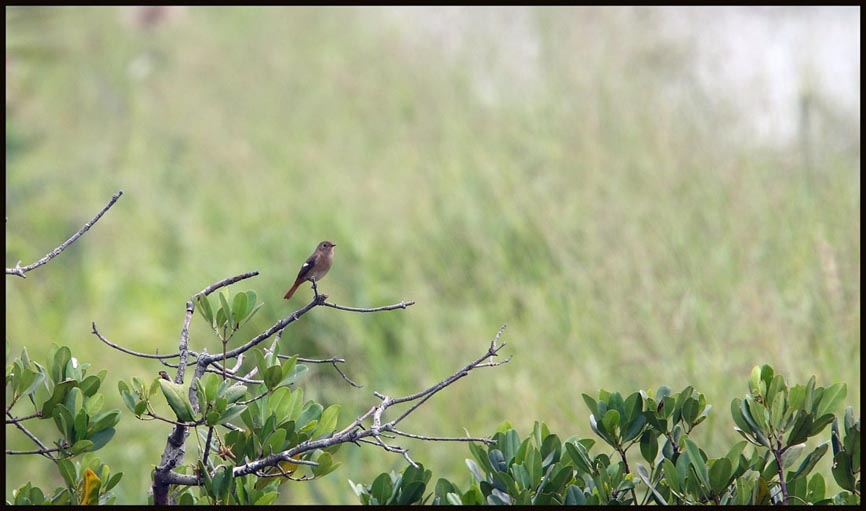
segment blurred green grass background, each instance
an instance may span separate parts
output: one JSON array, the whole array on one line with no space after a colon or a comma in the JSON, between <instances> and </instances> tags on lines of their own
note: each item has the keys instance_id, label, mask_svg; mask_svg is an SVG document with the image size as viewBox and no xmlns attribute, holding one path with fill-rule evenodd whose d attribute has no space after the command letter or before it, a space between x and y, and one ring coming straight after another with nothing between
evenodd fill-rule
<instances>
[{"instance_id":1,"label":"blurred green grass background","mask_svg":"<svg viewBox=\"0 0 866 511\"><path fill-rule=\"evenodd\" d=\"M124 410L116 438L98 456L125 476L116 490L119 503L142 503L169 431L160 423L140 423L128 414L116 391L118 379L153 378L161 368L104 347L90 332L92 320L109 340L139 351L176 351L187 298L210 283L253 269L262 274L233 288L255 290L266 305L240 335L253 336L305 303L308 289L287 304L281 299L305 257L323 238L337 242L336 263L321 288L338 304L364 307L416 300L409 310L362 315L317 308L284 335L300 356L346 357L345 371L365 388L352 389L329 367L314 367L305 383L306 397L343 405L341 426L376 402L373 390L394 396L412 393L441 379L482 353L503 322L510 365L471 374L429 402L407 421L405 430L435 436L488 435L506 418L527 433L537 419L562 436L592 436L580 394L695 385L715 408L697 436L716 455L736 437L728 410L730 399L744 395L750 367L768 362L793 385L815 374L819 384L848 383L848 403L860 414L860 174L859 119L804 91L810 119L801 137L776 145L751 141L732 98L706 93L695 76L693 48L661 35L657 10L569 9L468 10L480 26L517 14L540 36L530 44L532 59L520 60L520 36L506 29L496 38L479 37L470 23L462 45L428 36L389 9L321 8L198 8L145 11L129 8L7 8L6 151L6 266L35 261L76 231L120 189L126 193L109 213L73 247L25 279L6 277L6 357L27 349L38 361L56 341L97 370L107 367L106 406ZM346 480L369 483L375 474L404 466L401 456L349 445L337 453L344 466L320 481L284 484L281 503L357 503ZM401 444L437 476L467 481L466 446L407 441ZM62 483L52 465L32 457L7 458L6 495L29 479L47 490ZM220 349L199 318L193 320L193 349ZM6 428L8 448L32 448L19 432ZM191 435L187 460L198 452Z\"/></svg>"}]
</instances>

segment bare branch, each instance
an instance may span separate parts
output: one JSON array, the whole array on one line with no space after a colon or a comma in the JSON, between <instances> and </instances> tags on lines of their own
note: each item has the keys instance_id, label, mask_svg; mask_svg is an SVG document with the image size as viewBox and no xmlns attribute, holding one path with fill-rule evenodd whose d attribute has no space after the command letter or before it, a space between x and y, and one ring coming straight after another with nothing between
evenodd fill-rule
<instances>
[{"instance_id":1,"label":"bare branch","mask_svg":"<svg viewBox=\"0 0 866 511\"><path fill-rule=\"evenodd\" d=\"M504 345L496 344L502 332L501 328L487 351L480 357L453 374L425 390L408 396L393 399L376 392L375 394L383 401L358 417L342 430L329 437L306 441L288 450L268 455L233 468L233 478L253 473L260 477L284 477L295 479L278 464L282 462L315 465L312 461L301 459L306 454L343 443L371 443L388 451L401 454L410 465L418 466L409 455L407 449L386 443L383 438L394 439L398 436L429 441L456 441L492 443L489 438L467 438L425 436L396 430L396 425L439 391L453 383L478 367L495 367L508 361L496 363L492 361ZM273 352L285 328L315 307L320 305L351 312L375 312L409 308L415 301L404 301L397 304L374 308L357 308L340 306L326 301L328 296L318 293L314 286L315 296L311 302L278 321L266 330L235 349L211 355L204 349L199 355L195 370L196 377L211 369L209 365L222 370L229 359L238 357L267 339L274 337L272 346L269 351ZM166 504L169 484L199 486L202 480L198 476L181 474L171 470L182 460L184 436L179 436L177 428L167 444L162 464L157 467L154 474L154 500L156 504ZM207 287L187 303L187 314L181 340L179 370L186 366L184 355L188 354L189 320L195 305L195 298L212 292L221 286L240 280L242 275ZM299 358L298 362L315 363L330 363L347 382L357 387L339 368L338 363L345 363L344 359L333 357L329 359ZM392 405L414 402L409 409L390 422L384 422L382 417ZM248 404L268 394L264 393L240 404ZM235 364L232 376L236 379L242 378L235 374L240 364ZM373 423L368 430L363 423L372 418ZM191 387L190 394L191 400L195 399ZM264 472L274 472L274 466L280 474ZM196 410L198 403L193 403Z\"/></svg>"},{"instance_id":2,"label":"bare branch","mask_svg":"<svg viewBox=\"0 0 866 511\"><path fill-rule=\"evenodd\" d=\"M176 358L180 356L180 353L176 353L167 355L149 354L142 353L131 350L128 349L113 343L104 338L99 332L94 322L92 322L92 333L96 335L100 340L111 347L123 352L137 357L153 359L163 359Z\"/></svg>"},{"instance_id":3,"label":"bare branch","mask_svg":"<svg viewBox=\"0 0 866 511\"><path fill-rule=\"evenodd\" d=\"M396 434L404 437L430 441L443 441L466 442L481 442L490 445L495 444L495 441L489 438L467 437L435 437L412 434L400 431L395 428L390 428L390 431Z\"/></svg>"},{"instance_id":4,"label":"bare branch","mask_svg":"<svg viewBox=\"0 0 866 511\"><path fill-rule=\"evenodd\" d=\"M405 309L416 303L413 301L402 301L398 304L385 306L374 308L359 308L342 306L328 302L323 302L322 305L340 310L365 313L371 312L385 311L399 309Z\"/></svg>"},{"instance_id":5,"label":"bare branch","mask_svg":"<svg viewBox=\"0 0 866 511\"><path fill-rule=\"evenodd\" d=\"M501 328L499 333L483 355L460 370L424 391L402 398L392 399L379 393L373 393L383 401L358 417L344 429L327 438L306 441L288 450L265 457L233 468L234 478L249 474L261 474L266 467L277 466L280 461L290 461L294 463L305 462L297 458L305 453L343 443L368 443L379 446L390 452L399 453L413 466L418 466L409 456L406 449L387 444L380 438L389 432L405 437L430 441L476 441L490 444L492 440L485 438L465 438L431 437L406 433L395 429L396 424L418 407L415 405L397 419L387 423L382 423L382 416L388 408L396 404L417 400L424 402L441 389L448 386L474 369L480 366L490 366L482 363L485 359L495 356L505 344L497 346L496 342L502 332ZM164 474L164 484L198 485L199 481L195 477L171 472ZM369 429L364 429L362 423L373 416L373 426Z\"/></svg>"},{"instance_id":6,"label":"bare branch","mask_svg":"<svg viewBox=\"0 0 866 511\"><path fill-rule=\"evenodd\" d=\"M373 393L383 401L358 418L349 425L329 438L307 441L279 454L296 457L301 454L318 449L323 449L336 444L351 442L368 442L375 443L389 451L402 454L411 465L416 466L408 455L406 450L386 444L379 438L383 432L392 432L405 436L410 435L394 429L397 424L416 409L424 402L439 391L465 376L474 369L480 366L490 367L489 363L483 364L484 360L497 355L505 344L495 345L505 328L504 324L485 353L474 361L445 379L425 390L402 398L392 399L377 392ZM381 417L388 408L394 405L416 400L420 400L395 420L383 424ZM362 426L362 422L373 416L373 424L369 430L358 431ZM235 468L235 477L251 472L243 471L245 466ZM461 439L461 441L476 441L490 443L490 439ZM428 439L419 435L415 435L411 438ZM367 439L374 436L375 442Z\"/></svg>"},{"instance_id":7,"label":"bare branch","mask_svg":"<svg viewBox=\"0 0 866 511\"><path fill-rule=\"evenodd\" d=\"M34 418L38 418L42 417L41 410L35 413L28 416L15 418L15 417L6 420L6 424L9 424L21 422Z\"/></svg>"},{"instance_id":8,"label":"bare branch","mask_svg":"<svg viewBox=\"0 0 866 511\"><path fill-rule=\"evenodd\" d=\"M259 275L259 271L253 271L227 278L221 281L211 285L205 288L192 297L195 299L202 295L206 296L219 289L239 281Z\"/></svg>"},{"instance_id":9,"label":"bare branch","mask_svg":"<svg viewBox=\"0 0 866 511\"><path fill-rule=\"evenodd\" d=\"M28 455L37 454L44 455L48 453L55 452L59 452L62 450L59 448L51 448L49 449L39 449L27 451L20 451L6 450L5 453L7 455Z\"/></svg>"},{"instance_id":10,"label":"bare branch","mask_svg":"<svg viewBox=\"0 0 866 511\"><path fill-rule=\"evenodd\" d=\"M332 364L335 369L343 378L349 384L356 388L362 388L362 386L357 384L347 377L337 365L337 363L345 363L344 359L333 357L329 359L311 359L298 357L297 361L300 362L320 364L328 363ZM287 356L277 354L278 358L291 358Z\"/></svg>"},{"instance_id":11,"label":"bare branch","mask_svg":"<svg viewBox=\"0 0 866 511\"><path fill-rule=\"evenodd\" d=\"M243 401L240 401L236 404L241 405L247 405L260 399L270 394L270 391L266 391L251 399Z\"/></svg>"},{"instance_id":12,"label":"bare branch","mask_svg":"<svg viewBox=\"0 0 866 511\"><path fill-rule=\"evenodd\" d=\"M214 431L214 427L212 426L208 428L208 432L207 437L204 448L204 452L202 461L203 467L207 467L208 456L210 451L210 445L212 440L212 436Z\"/></svg>"},{"instance_id":13,"label":"bare branch","mask_svg":"<svg viewBox=\"0 0 866 511\"><path fill-rule=\"evenodd\" d=\"M82 228L66 241L42 258L34 263L24 267L20 267L20 261L17 263L15 268L6 268L6 274L11 274L26 278L25 273L45 264L58 255L73 243L87 231L102 217L104 213L110 209L119 198L123 195L123 191L121 190L111 198L109 202L95 217L85 224Z\"/></svg>"},{"instance_id":14,"label":"bare branch","mask_svg":"<svg viewBox=\"0 0 866 511\"><path fill-rule=\"evenodd\" d=\"M51 450L45 445L32 433L28 430L19 422L12 423L19 429L35 443L40 449L40 453L50 459L55 460L56 458L50 454ZM16 418L7 410L7 415L12 419Z\"/></svg>"},{"instance_id":15,"label":"bare branch","mask_svg":"<svg viewBox=\"0 0 866 511\"><path fill-rule=\"evenodd\" d=\"M312 301L302 308L294 312L287 317L279 321L267 330L239 347L229 351L225 354L225 358L233 358L245 352L273 335L282 331L285 327L294 322L310 310L318 305L322 305L349 311L360 312L373 312L400 309L404 309L416 302L412 301L403 303L371 309L367 309L351 308L339 306L323 301L326 295L318 294ZM211 355L207 363L224 359L222 354Z\"/></svg>"}]
</instances>

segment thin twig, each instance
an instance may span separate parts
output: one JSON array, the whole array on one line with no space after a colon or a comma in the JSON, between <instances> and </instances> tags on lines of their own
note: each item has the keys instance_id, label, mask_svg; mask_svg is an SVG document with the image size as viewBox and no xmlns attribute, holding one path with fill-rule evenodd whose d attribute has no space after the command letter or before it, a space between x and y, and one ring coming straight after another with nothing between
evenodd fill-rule
<instances>
[{"instance_id":1,"label":"thin twig","mask_svg":"<svg viewBox=\"0 0 866 511\"><path fill-rule=\"evenodd\" d=\"M137 357L153 359L165 359L176 358L180 356L180 353L169 354L167 355L149 354L137 352L120 346L109 341L100 334L94 322L92 322L92 333L96 335L100 340L109 346L123 352Z\"/></svg>"},{"instance_id":2,"label":"thin twig","mask_svg":"<svg viewBox=\"0 0 866 511\"><path fill-rule=\"evenodd\" d=\"M255 397L245 401L241 401L236 404L240 405L244 406L256 401L270 394L270 391L267 391Z\"/></svg>"},{"instance_id":3,"label":"thin twig","mask_svg":"<svg viewBox=\"0 0 866 511\"><path fill-rule=\"evenodd\" d=\"M206 287L192 297L196 300L201 294L206 296L223 287L233 284L233 283L259 275L259 271L252 271L230 277Z\"/></svg>"},{"instance_id":4,"label":"thin twig","mask_svg":"<svg viewBox=\"0 0 866 511\"><path fill-rule=\"evenodd\" d=\"M398 435L410 438L431 441L443 441L466 442L481 442L490 445L497 443L495 441L489 438L465 437L436 437L412 434L400 431L395 428L390 428L390 431Z\"/></svg>"},{"instance_id":5,"label":"thin twig","mask_svg":"<svg viewBox=\"0 0 866 511\"><path fill-rule=\"evenodd\" d=\"M247 474L257 474L267 467L276 465L281 461L294 460L306 453L344 443L367 443L381 447L387 451L401 454L412 466L418 466L409 456L407 450L387 444L381 438L388 432L412 438L433 441L475 441L490 443L490 438L467 439L427 437L405 433L394 429L396 424L405 417L406 412L396 420L383 424L381 418L386 409L396 404L414 400L425 401L439 390L451 384L479 366L490 367L489 363L483 364L484 360L497 354L505 344L495 345L505 327L503 326L486 352L482 356L442 381L425 390L404 398L392 399L377 392L373 393L383 401L374 406L343 429L326 438L306 441L288 450L238 466L233 469L233 477L240 477ZM164 483L193 486L200 485L200 481L194 476L170 472L164 475ZM364 429L362 422L372 417L374 425L369 429ZM413 406L408 413L417 408Z\"/></svg>"},{"instance_id":6,"label":"thin twig","mask_svg":"<svg viewBox=\"0 0 866 511\"><path fill-rule=\"evenodd\" d=\"M257 345L268 338L284 329L286 326L296 321L307 312L318 305L322 305L359 312L370 312L400 309L404 309L415 302L402 302L398 304L372 309L361 309L343 308L324 301L325 295L318 294L310 303L281 320L265 331L239 347L229 351L224 355L221 354L211 355L206 361L204 356L201 363L211 363L219 360L233 358Z\"/></svg>"},{"instance_id":7,"label":"thin twig","mask_svg":"<svg viewBox=\"0 0 866 511\"><path fill-rule=\"evenodd\" d=\"M362 388L363 386L356 383L350 379L348 377L337 365L337 363L345 363L345 359L334 357L327 359L313 359L298 357L297 360L299 362L319 364L324 364L328 363L332 364L335 369L347 383L356 388ZM287 355L276 354L279 359L287 359L292 358Z\"/></svg>"},{"instance_id":8,"label":"thin twig","mask_svg":"<svg viewBox=\"0 0 866 511\"><path fill-rule=\"evenodd\" d=\"M104 213L110 209L119 198L123 195L123 191L121 190L111 198L109 202L95 217L85 224L82 228L66 241L42 258L34 263L24 267L20 267L20 261L17 263L15 268L6 268L6 274L11 274L26 278L25 273L45 264L58 255L66 249L87 231L102 217Z\"/></svg>"},{"instance_id":9,"label":"thin twig","mask_svg":"<svg viewBox=\"0 0 866 511\"><path fill-rule=\"evenodd\" d=\"M28 416L15 418L15 417L6 420L6 424L9 424L21 422L34 418L38 418L42 417L41 411L40 411Z\"/></svg>"},{"instance_id":10,"label":"thin twig","mask_svg":"<svg viewBox=\"0 0 866 511\"><path fill-rule=\"evenodd\" d=\"M262 384L265 382L263 380L259 380L251 379L235 375L235 374L229 372L225 374L227 378L241 382L251 384ZM204 371L220 375L223 375L222 370L208 368ZM218 363L214 362L215 366Z\"/></svg>"},{"instance_id":11,"label":"thin twig","mask_svg":"<svg viewBox=\"0 0 866 511\"><path fill-rule=\"evenodd\" d=\"M57 448L51 448L47 449L39 449L27 451L20 451L6 450L5 453L7 455L30 455L37 454L44 455L51 452L59 452L63 449Z\"/></svg>"},{"instance_id":12,"label":"thin twig","mask_svg":"<svg viewBox=\"0 0 866 511\"><path fill-rule=\"evenodd\" d=\"M215 427L211 426L208 428L208 432L205 444L203 457L202 462L203 467L207 467L208 456L210 451L210 445Z\"/></svg>"},{"instance_id":13,"label":"thin twig","mask_svg":"<svg viewBox=\"0 0 866 511\"><path fill-rule=\"evenodd\" d=\"M340 310L354 312L359 312L363 313L393 310L398 309L405 309L415 304L415 301L403 301L398 304L391 305L374 308L361 308L342 306L324 301L322 305Z\"/></svg>"},{"instance_id":14,"label":"thin twig","mask_svg":"<svg viewBox=\"0 0 866 511\"><path fill-rule=\"evenodd\" d=\"M45 445L32 433L28 430L21 424L18 421L13 424L19 429L33 441L40 448L41 454L50 459L55 460L57 459L54 456L50 454L50 449ZM11 413L7 411L7 414L10 418L14 418Z\"/></svg>"}]
</instances>

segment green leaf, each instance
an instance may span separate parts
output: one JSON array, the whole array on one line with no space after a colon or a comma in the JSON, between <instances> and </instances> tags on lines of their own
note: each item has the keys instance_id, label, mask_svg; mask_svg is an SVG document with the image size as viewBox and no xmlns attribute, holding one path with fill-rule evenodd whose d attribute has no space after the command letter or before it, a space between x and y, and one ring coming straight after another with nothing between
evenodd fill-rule
<instances>
[{"instance_id":1,"label":"green leaf","mask_svg":"<svg viewBox=\"0 0 866 511\"><path fill-rule=\"evenodd\" d=\"M809 429L809 436L814 436L820 433L828 425L834 420L835 416L830 413L824 415L817 418L811 425Z\"/></svg>"},{"instance_id":2,"label":"green leaf","mask_svg":"<svg viewBox=\"0 0 866 511\"><path fill-rule=\"evenodd\" d=\"M115 409L97 415L93 417L90 428L89 434L97 433L103 430L116 425L120 419L120 411Z\"/></svg>"},{"instance_id":3,"label":"green leaf","mask_svg":"<svg viewBox=\"0 0 866 511\"><path fill-rule=\"evenodd\" d=\"M207 296L203 295L199 295L197 298L197 303L198 301L200 311L203 318L206 322L212 326L214 326L214 320L213 311L211 305Z\"/></svg>"},{"instance_id":4,"label":"green leaf","mask_svg":"<svg viewBox=\"0 0 866 511\"><path fill-rule=\"evenodd\" d=\"M89 415L94 415L98 414L101 410L104 404L104 394L96 394L96 395L86 400L84 404L84 408Z\"/></svg>"},{"instance_id":5,"label":"green leaf","mask_svg":"<svg viewBox=\"0 0 866 511\"><path fill-rule=\"evenodd\" d=\"M766 434L768 429L769 413L766 407L752 399L747 399L746 402L750 416L762 433ZM747 421L750 417L746 417Z\"/></svg>"},{"instance_id":6,"label":"green leaf","mask_svg":"<svg viewBox=\"0 0 866 511\"><path fill-rule=\"evenodd\" d=\"M786 442L786 446L796 445L805 442L807 439L812 426L812 414L802 410L800 410L796 414Z\"/></svg>"},{"instance_id":7,"label":"green leaf","mask_svg":"<svg viewBox=\"0 0 866 511\"><path fill-rule=\"evenodd\" d=\"M290 413L291 411L293 392L289 388L281 387L272 392L271 394L260 401L265 408L268 415L274 415L280 421L291 419ZM297 394L303 389L299 389L293 393ZM250 406L257 405L254 401Z\"/></svg>"},{"instance_id":8,"label":"green leaf","mask_svg":"<svg viewBox=\"0 0 866 511\"><path fill-rule=\"evenodd\" d=\"M834 462L831 471L834 479L840 487L851 492L855 491L855 478L853 473L850 455L844 451L840 451L834 458Z\"/></svg>"},{"instance_id":9,"label":"green leaf","mask_svg":"<svg viewBox=\"0 0 866 511\"><path fill-rule=\"evenodd\" d=\"M70 449L72 453L77 455L90 449L93 447L93 441L84 439L86 440L80 440L74 443Z\"/></svg>"},{"instance_id":10,"label":"green leaf","mask_svg":"<svg viewBox=\"0 0 866 511\"><path fill-rule=\"evenodd\" d=\"M83 405L84 397L82 393L78 387L73 387L67 395L65 402L66 407L75 415L83 409Z\"/></svg>"},{"instance_id":11,"label":"green leaf","mask_svg":"<svg viewBox=\"0 0 866 511\"><path fill-rule=\"evenodd\" d=\"M602 424L604 428L610 435L615 437L616 433L616 429L619 425L620 419L620 415L618 411L613 409L609 409L604 415L602 419Z\"/></svg>"},{"instance_id":12,"label":"green leaf","mask_svg":"<svg viewBox=\"0 0 866 511\"><path fill-rule=\"evenodd\" d=\"M203 388L204 392L205 400L203 403L199 403L200 407L204 407L205 404L213 402L217 397L218 394L217 389L222 380L220 375L213 373L205 373L200 378L200 383L196 386L199 388Z\"/></svg>"},{"instance_id":13,"label":"green leaf","mask_svg":"<svg viewBox=\"0 0 866 511\"><path fill-rule=\"evenodd\" d=\"M625 401L624 406L625 418L627 422L633 422L638 416L642 416L643 404L643 400L641 395L639 392L635 392L628 397Z\"/></svg>"},{"instance_id":14,"label":"green leaf","mask_svg":"<svg viewBox=\"0 0 866 511\"><path fill-rule=\"evenodd\" d=\"M88 422L89 418L85 410L81 407L75 415L74 421L75 435L73 442L79 441L85 438L87 430Z\"/></svg>"},{"instance_id":15,"label":"green leaf","mask_svg":"<svg viewBox=\"0 0 866 511\"><path fill-rule=\"evenodd\" d=\"M255 501L254 506L264 506L271 505L275 502L279 495L279 492L273 491L264 494Z\"/></svg>"},{"instance_id":16,"label":"green leaf","mask_svg":"<svg viewBox=\"0 0 866 511\"><path fill-rule=\"evenodd\" d=\"M690 397L689 397L684 400L681 413L682 417L686 424L691 425L693 424L699 413L698 404L698 400Z\"/></svg>"},{"instance_id":17,"label":"green leaf","mask_svg":"<svg viewBox=\"0 0 866 511\"><path fill-rule=\"evenodd\" d=\"M308 368L306 365L298 364L293 367L290 374L288 376L284 376L279 383L280 386L286 386L295 384L308 370Z\"/></svg>"},{"instance_id":18,"label":"green leaf","mask_svg":"<svg viewBox=\"0 0 866 511\"><path fill-rule=\"evenodd\" d=\"M772 430L777 431L784 431L784 413L786 406L786 397L784 393L778 392L773 395L769 410L769 423ZM777 378L781 379L781 375L776 375L773 381L775 382Z\"/></svg>"},{"instance_id":19,"label":"green leaf","mask_svg":"<svg viewBox=\"0 0 866 511\"><path fill-rule=\"evenodd\" d=\"M64 403L69 392L74 388L75 382L71 380L67 380L55 385L52 395L43 405L42 410L42 417L49 417L53 416L54 407L60 403Z\"/></svg>"},{"instance_id":20,"label":"green leaf","mask_svg":"<svg viewBox=\"0 0 866 511\"><path fill-rule=\"evenodd\" d=\"M560 438L555 434L550 434L543 441L540 452L543 459L542 466L545 467L552 463L556 463L560 461L562 448ZM516 431L514 436L516 444L517 438ZM509 460L506 456L506 462Z\"/></svg>"},{"instance_id":21,"label":"green leaf","mask_svg":"<svg viewBox=\"0 0 866 511\"><path fill-rule=\"evenodd\" d=\"M792 446L785 450L781 457L782 463L782 468L786 469L793 465L799 458L805 448L805 443L803 443Z\"/></svg>"},{"instance_id":22,"label":"green leaf","mask_svg":"<svg viewBox=\"0 0 866 511\"><path fill-rule=\"evenodd\" d=\"M110 491L113 487L117 485L123 476L123 472L120 472L113 475L107 479L107 483L103 487L105 492Z\"/></svg>"},{"instance_id":23,"label":"green leaf","mask_svg":"<svg viewBox=\"0 0 866 511\"><path fill-rule=\"evenodd\" d=\"M247 387L242 384L235 384L228 387L225 391L224 397L229 404L237 402L245 396L247 391Z\"/></svg>"},{"instance_id":24,"label":"green leaf","mask_svg":"<svg viewBox=\"0 0 866 511\"><path fill-rule=\"evenodd\" d=\"M477 465L472 459L466 458L465 462L470 471L478 482L485 481L485 479Z\"/></svg>"},{"instance_id":25,"label":"green leaf","mask_svg":"<svg viewBox=\"0 0 866 511\"><path fill-rule=\"evenodd\" d=\"M245 292L247 299L247 310L249 316L250 312L254 309L257 299L257 295L255 291L249 290ZM260 306L262 305L264 304L260 304Z\"/></svg>"},{"instance_id":26,"label":"green leaf","mask_svg":"<svg viewBox=\"0 0 866 511\"><path fill-rule=\"evenodd\" d=\"M263 448L263 454L267 456L280 452L287 448L286 439L286 430L282 429L276 429L269 437Z\"/></svg>"},{"instance_id":27,"label":"green leaf","mask_svg":"<svg viewBox=\"0 0 866 511\"><path fill-rule=\"evenodd\" d=\"M726 458L720 458L715 460L710 466L709 471L709 477L710 487L716 495L720 495L727 487L733 472L733 468L730 461Z\"/></svg>"},{"instance_id":28,"label":"green leaf","mask_svg":"<svg viewBox=\"0 0 866 511\"><path fill-rule=\"evenodd\" d=\"M334 404L325 409L322 413L315 431L312 433L311 438L316 438L321 435L330 435L335 430L339 415L340 405Z\"/></svg>"},{"instance_id":29,"label":"green leaf","mask_svg":"<svg viewBox=\"0 0 866 511\"><path fill-rule=\"evenodd\" d=\"M375 502L371 503L375 505L383 505L388 503L393 491L393 483L390 476L385 473L381 473L374 481L370 489L370 493Z\"/></svg>"},{"instance_id":30,"label":"green leaf","mask_svg":"<svg viewBox=\"0 0 866 511\"><path fill-rule=\"evenodd\" d=\"M816 473L810 480L808 484L808 489L806 498L807 502L814 503L820 500L824 499L826 491L825 482L823 477L820 473Z\"/></svg>"},{"instance_id":31,"label":"green leaf","mask_svg":"<svg viewBox=\"0 0 866 511\"><path fill-rule=\"evenodd\" d=\"M789 474L788 479L791 480L807 476L827 451L829 447L828 443L825 442L817 447L809 454L808 454L799 467L792 476Z\"/></svg>"},{"instance_id":32,"label":"green leaf","mask_svg":"<svg viewBox=\"0 0 866 511\"><path fill-rule=\"evenodd\" d=\"M847 394L847 385L838 383L832 385L826 389L821 397L820 402L817 407L816 416L821 417L829 414L833 414Z\"/></svg>"},{"instance_id":33,"label":"green leaf","mask_svg":"<svg viewBox=\"0 0 866 511\"><path fill-rule=\"evenodd\" d=\"M226 498L233 484L233 475L232 468L226 465L220 465L215 470L211 485L211 490L214 497L219 500L222 500Z\"/></svg>"},{"instance_id":34,"label":"green leaf","mask_svg":"<svg viewBox=\"0 0 866 511\"><path fill-rule=\"evenodd\" d=\"M652 493L658 504L662 505L667 506L668 504L666 500L657 490L654 484L650 480L649 473L643 465L638 463L636 472L643 483L649 488ZM569 487L569 494L571 489L576 487L573 486ZM567 498L568 501L568 495Z\"/></svg>"},{"instance_id":35,"label":"green leaf","mask_svg":"<svg viewBox=\"0 0 866 511\"><path fill-rule=\"evenodd\" d=\"M53 363L50 368L51 378L56 383L63 381L65 378L65 373L68 362L70 361L72 357L70 348L67 346L63 346L58 348L53 357Z\"/></svg>"},{"instance_id":36,"label":"green leaf","mask_svg":"<svg viewBox=\"0 0 866 511\"><path fill-rule=\"evenodd\" d=\"M737 426L744 431L751 432L751 426L746 420L743 414L742 407L742 400L738 398L734 398L731 403L731 414L734 421Z\"/></svg>"},{"instance_id":37,"label":"green leaf","mask_svg":"<svg viewBox=\"0 0 866 511\"><path fill-rule=\"evenodd\" d=\"M413 481L404 485L401 489L397 502L398 505L409 505L421 500L424 491L426 487L425 483L421 481Z\"/></svg>"},{"instance_id":38,"label":"green leaf","mask_svg":"<svg viewBox=\"0 0 866 511\"><path fill-rule=\"evenodd\" d=\"M282 379L282 374L280 366L272 366L267 368L263 374L263 379L266 386L269 390L275 389L279 384Z\"/></svg>"},{"instance_id":39,"label":"green leaf","mask_svg":"<svg viewBox=\"0 0 866 511\"><path fill-rule=\"evenodd\" d=\"M652 430L648 430L641 435L640 444L640 450L641 454L646 461L652 465L654 463L658 453L658 432Z\"/></svg>"},{"instance_id":40,"label":"green leaf","mask_svg":"<svg viewBox=\"0 0 866 511\"><path fill-rule=\"evenodd\" d=\"M20 394L23 396L29 396L35 392L46 380L45 374L41 372L27 371L29 383L26 387Z\"/></svg>"},{"instance_id":41,"label":"green leaf","mask_svg":"<svg viewBox=\"0 0 866 511\"><path fill-rule=\"evenodd\" d=\"M248 306L247 302L248 298L246 293L239 293L234 296L231 309L232 309L233 325L239 325L248 312L247 306Z\"/></svg>"},{"instance_id":42,"label":"green leaf","mask_svg":"<svg viewBox=\"0 0 866 511\"><path fill-rule=\"evenodd\" d=\"M505 472L498 469L503 467L497 467L497 471L492 473L492 479L494 486L507 493L515 492L517 490L517 486L513 478ZM503 461L501 457L501 452L497 450L493 450L490 454L497 453L499 457L499 461Z\"/></svg>"},{"instance_id":43,"label":"green leaf","mask_svg":"<svg viewBox=\"0 0 866 511\"><path fill-rule=\"evenodd\" d=\"M75 467L71 461L67 459L62 459L57 462L58 468L68 488L75 488L77 481L77 471Z\"/></svg>"},{"instance_id":44,"label":"green leaf","mask_svg":"<svg viewBox=\"0 0 866 511\"><path fill-rule=\"evenodd\" d=\"M806 388L801 385L795 385L789 389L788 400L788 408L794 412L803 409L806 395Z\"/></svg>"},{"instance_id":45,"label":"green leaf","mask_svg":"<svg viewBox=\"0 0 866 511\"><path fill-rule=\"evenodd\" d=\"M588 395L584 393L582 395L583 399L590 411L594 415L598 415L598 405L595 399Z\"/></svg>"},{"instance_id":46,"label":"green leaf","mask_svg":"<svg viewBox=\"0 0 866 511\"><path fill-rule=\"evenodd\" d=\"M539 451L533 447L527 449L525 464L529 477L533 487L539 486L542 476L542 462Z\"/></svg>"},{"instance_id":47,"label":"green leaf","mask_svg":"<svg viewBox=\"0 0 866 511\"><path fill-rule=\"evenodd\" d=\"M514 462L514 459L520 446L519 438L517 432L513 429L509 429L505 434L503 439L498 447L502 452L506 464L510 464Z\"/></svg>"},{"instance_id":48,"label":"green leaf","mask_svg":"<svg viewBox=\"0 0 866 511\"><path fill-rule=\"evenodd\" d=\"M313 401L308 401L304 406L300 416L296 422L296 427L299 432L309 423L314 420L318 421L322 413L323 409L322 405Z\"/></svg>"},{"instance_id":49,"label":"green leaf","mask_svg":"<svg viewBox=\"0 0 866 511\"><path fill-rule=\"evenodd\" d=\"M565 445L568 453L578 471L585 473L592 473L592 463L589 457L586 447L579 443L568 441Z\"/></svg>"},{"instance_id":50,"label":"green leaf","mask_svg":"<svg viewBox=\"0 0 866 511\"><path fill-rule=\"evenodd\" d=\"M645 416L643 414L639 414L632 420L626 424L622 437L624 442L628 442L634 439L642 432L647 421Z\"/></svg>"},{"instance_id":51,"label":"green leaf","mask_svg":"<svg viewBox=\"0 0 866 511\"><path fill-rule=\"evenodd\" d=\"M486 500L489 505L511 505L512 503L511 497L507 494L497 489L493 489L491 493Z\"/></svg>"},{"instance_id":52,"label":"green leaf","mask_svg":"<svg viewBox=\"0 0 866 511\"><path fill-rule=\"evenodd\" d=\"M685 438L686 451L688 454L689 460L697 475L701 484L706 488L711 488L708 475L706 463L701 455L700 450L697 445L691 439Z\"/></svg>"},{"instance_id":53,"label":"green leaf","mask_svg":"<svg viewBox=\"0 0 866 511\"><path fill-rule=\"evenodd\" d=\"M219 294L219 298L223 315L224 321L227 322L230 329L234 329L236 325L232 314L232 310L225 293L221 292ZM218 325L222 327L222 324Z\"/></svg>"},{"instance_id":54,"label":"green leaf","mask_svg":"<svg viewBox=\"0 0 866 511\"><path fill-rule=\"evenodd\" d=\"M179 421L184 422L194 421L195 414L186 394L185 389L182 385L169 381L159 379L159 384L168 403L176 415Z\"/></svg>"},{"instance_id":55,"label":"green leaf","mask_svg":"<svg viewBox=\"0 0 866 511\"><path fill-rule=\"evenodd\" d=\"M775 400L777 395L783 394L787 394L787 389L783 376L776 373L767 384L766 403L771 405Z\"/></svg>"}]
</instances>

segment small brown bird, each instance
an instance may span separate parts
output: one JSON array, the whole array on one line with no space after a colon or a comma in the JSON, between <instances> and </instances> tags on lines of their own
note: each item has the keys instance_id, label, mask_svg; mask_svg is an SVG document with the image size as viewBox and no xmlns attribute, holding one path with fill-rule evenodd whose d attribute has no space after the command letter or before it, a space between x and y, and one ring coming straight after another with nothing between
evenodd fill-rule
<instances>
[{"instance_id":1,"label":"small brown bird","mask_svg":"<svg viewBox=\"0 0 866 511\"><path fill-rule=\"evenodd\" d=\"M312 281L317 284L327 273L330 269L333 261L334 250L335 244L330 241L322 241L310 257L305 262L302 266L293 285L285 295L283 299L290 299L300 285L305 281Z\"/></svg>"}]
</instances>

